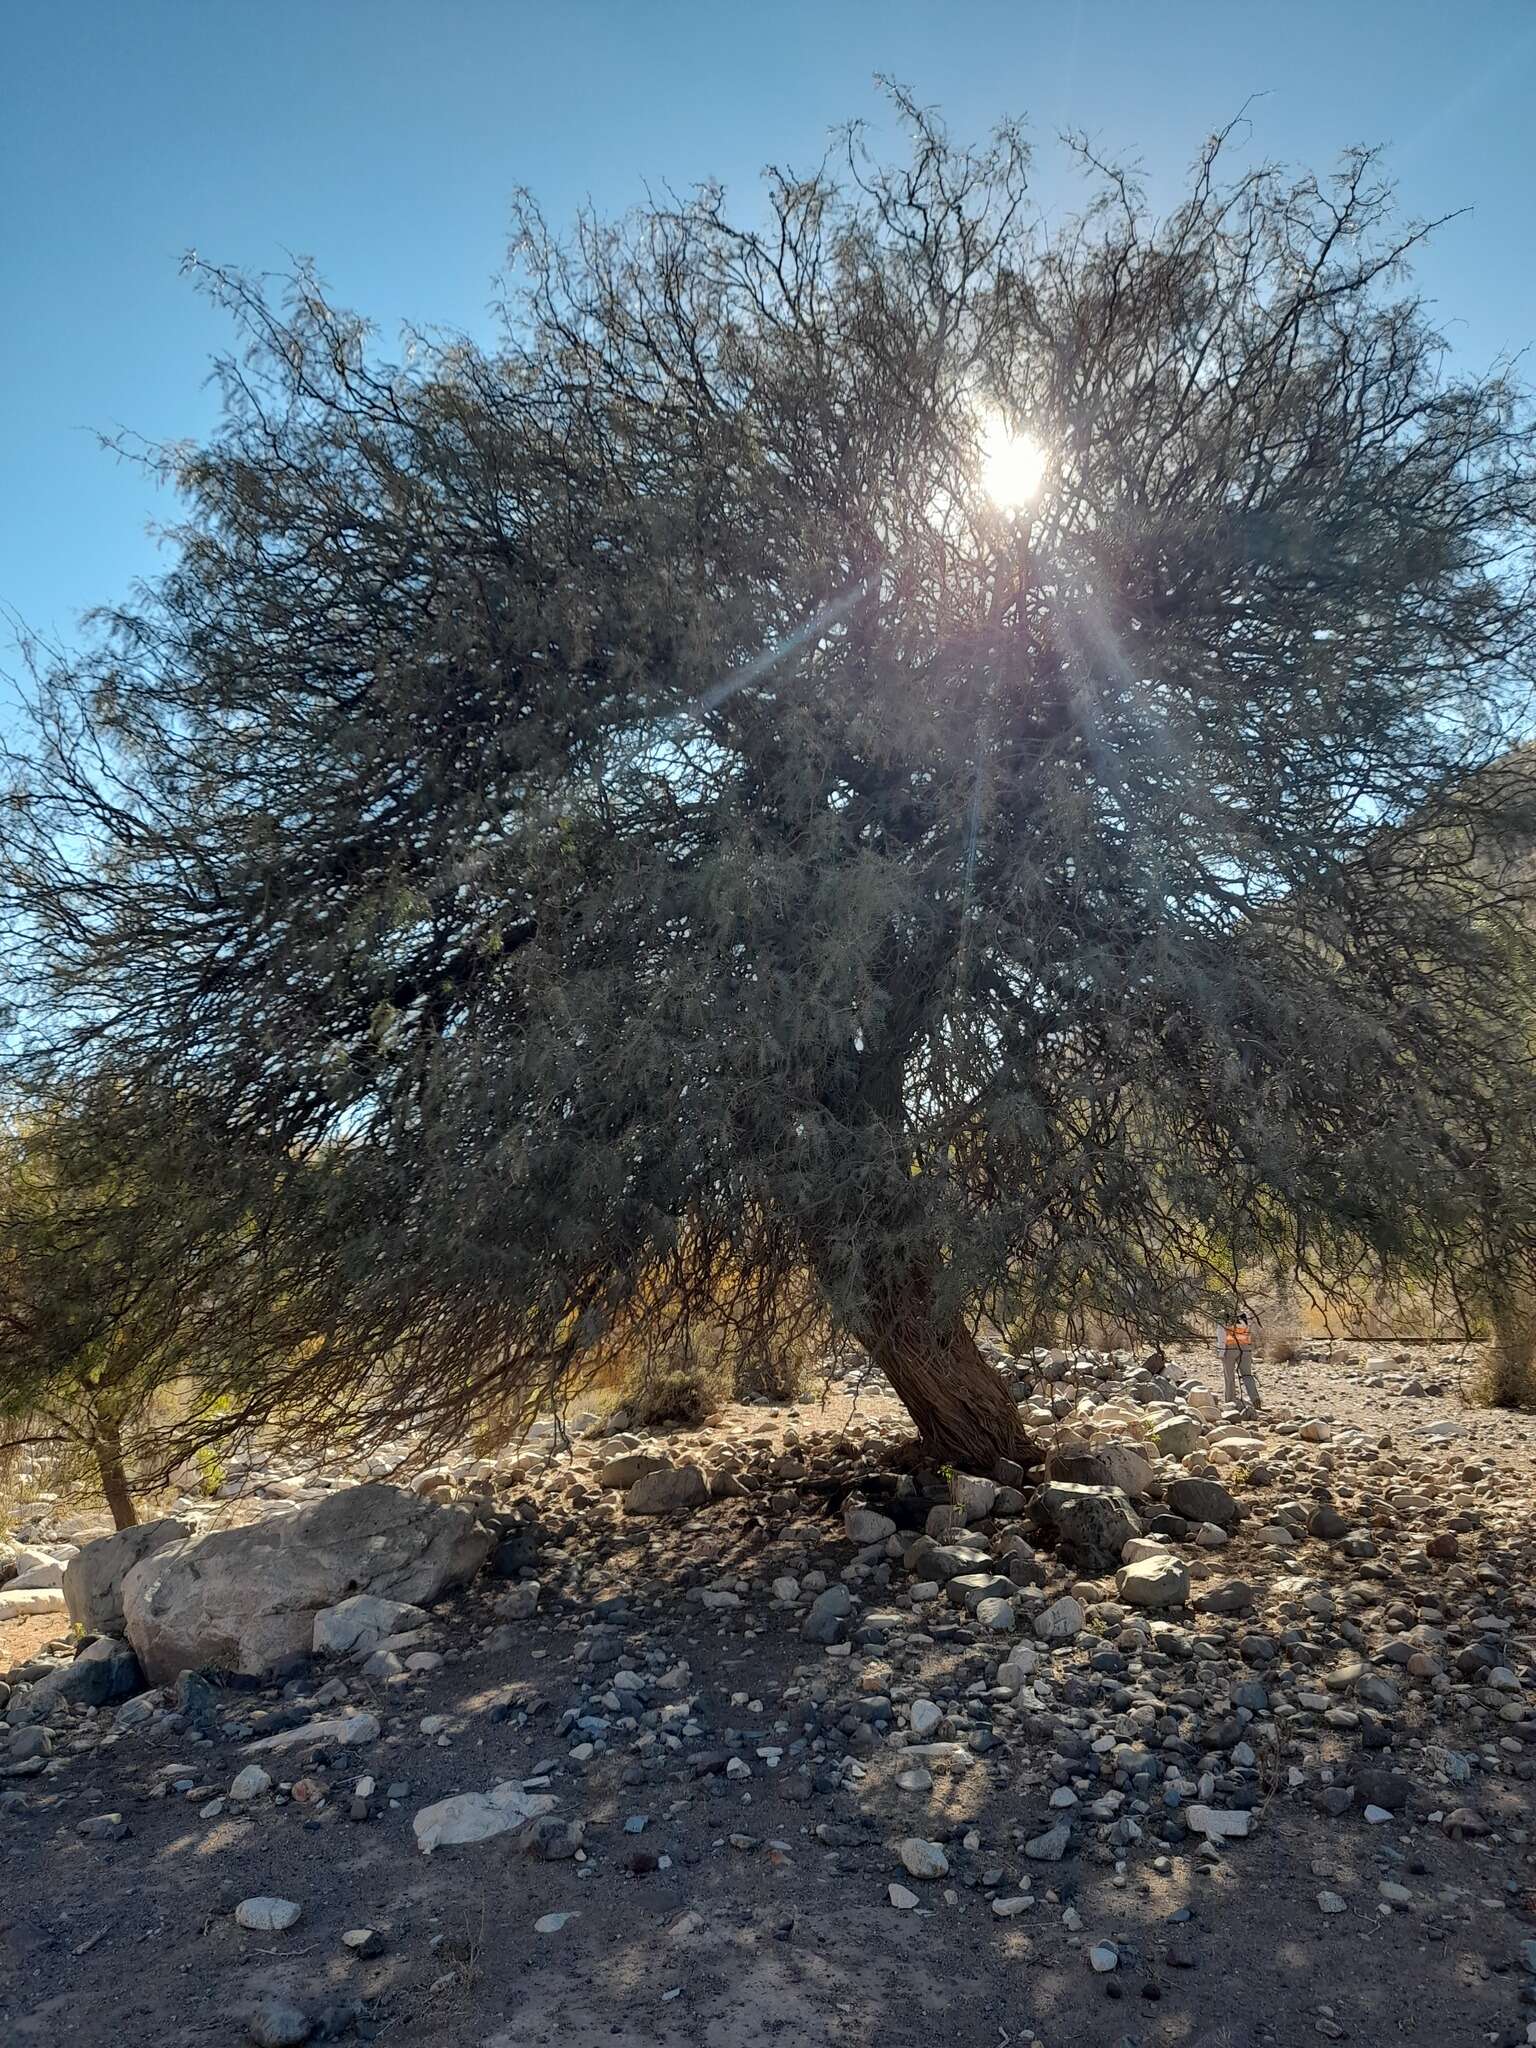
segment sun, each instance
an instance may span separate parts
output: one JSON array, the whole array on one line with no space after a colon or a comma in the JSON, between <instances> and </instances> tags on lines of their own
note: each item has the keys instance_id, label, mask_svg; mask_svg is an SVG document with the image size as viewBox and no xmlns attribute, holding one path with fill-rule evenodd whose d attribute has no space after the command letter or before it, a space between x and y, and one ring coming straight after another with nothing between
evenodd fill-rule
<instances>
[{"instance_id":1,"label":"sun","mask_svg":"<svg viewBox=\"0 0 1536 2048\"><path fill-rule=\"evenodd\" d=\"M991 413L983 423L980 480L987 495L1000 510L1013 511L1033 501L1039 490L1049 462L1045 446L1030 434L1012 431L1001 413Z\"/></svg>"}]
</instances>

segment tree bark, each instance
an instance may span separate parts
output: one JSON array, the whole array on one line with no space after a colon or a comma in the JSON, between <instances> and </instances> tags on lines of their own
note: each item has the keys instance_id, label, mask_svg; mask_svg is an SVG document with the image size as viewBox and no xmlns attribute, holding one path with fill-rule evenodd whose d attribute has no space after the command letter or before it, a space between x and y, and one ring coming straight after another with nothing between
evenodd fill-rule
<instances>
[{"instance_id":1,"label":"tree bark","mask_svg":"<svg viewBox=\"0 0 1536 2048\"><path fill-rule=\"evenodd\" d=\"M968 1328L960 1320L943 1321L936 1312L930 1287L921 1276L908 1274L899 1285L883 1290L872 1305L862 1341L914 1420L924 1453L935 1463L949 1463L967 1472L988 1476L1001 1458L1029 1467L1040 1462L1039 1450L1020 1424L1017 1407L1002 1378L983 1356Z\"/></svg>"},{"instance_id":2,"label":"tree bark","mask_svg":"<svg viewBox=\"0 0 1536 2048\"><path fill-rule=\"evenodd\" d=\"M1486 1397L1492 1406L1512 1408L1527 1407L1536 1395L1536 1291L1511 1272L1504 1274L1489 1303L1493 1337L1488 1352Z\"/></svg>"},{"instance_id":3,"label":"tree bark","mask_svg":"<svg viewBox=\"0 0 1536 2048\"><path fill-rule=\"evenodd\" d=\"M124 1467L120 1431L115 1421L103 1421L98 1424L94 1449L101 1484L116 1529L120 1531L137 1525L137 1514Z\"/></svg>"}]
</instances>

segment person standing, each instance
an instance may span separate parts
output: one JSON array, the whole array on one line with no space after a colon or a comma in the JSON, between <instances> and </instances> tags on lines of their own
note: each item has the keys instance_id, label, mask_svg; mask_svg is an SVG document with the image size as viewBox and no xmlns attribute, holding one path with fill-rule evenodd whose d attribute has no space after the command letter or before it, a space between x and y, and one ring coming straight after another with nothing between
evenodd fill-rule
<instances>
[{"instance_id":1,"label":"person standing","mask_svg":"<svg viewBox=\"0 0 1536 2048\"><path fill-rule=\"evenodd\" d=\"M1235 1405L1239 1399L1238 1384L1240 1378L1246 1398L1256 1410L1262 1406L1252 1366L1252 1344L1249 1326L1245 1318L1238 1318L1224 1325L1219 1346L1222 1360L1226 1402Z\"/></svg>"}]
</instances>

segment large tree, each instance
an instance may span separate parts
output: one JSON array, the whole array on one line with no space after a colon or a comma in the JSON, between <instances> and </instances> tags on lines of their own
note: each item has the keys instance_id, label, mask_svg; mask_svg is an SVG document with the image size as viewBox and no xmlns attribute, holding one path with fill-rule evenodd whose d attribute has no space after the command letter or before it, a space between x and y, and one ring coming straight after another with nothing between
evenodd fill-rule
<instances>
[{"instance_id":1,"label":"large tree","mask_svg":"<svg viewBox=\"0 0 1536 2048\"><path fill-rule=\"evenodd\" d=\"M739 220L715 190L556 242L525 207L499 344L415 341L395 366L303 276L280 306L233 276L206 275L242 328L214 437L164 459L190 506L174 565L89 656L50 676L11 819L16 935L42 1006L29 1027L57 1073L83 1061L193 1093L231 1138L346 1163L370 1191L337 1209L332 1245L368 1356L333 1354L337 1397L368 1380L441 1420L559 1384L608 1339L705 1311L766 1332L806 1291L885 1368L930 1449L975 1464L1029 1449L974 1336L986 1312L1048 1327L1088 1304L1161 1338L1229 1295L1243 1263L1436 1262L1490 1207L1487 1159L1528 1078L1508 970L1523 933L1505 848L1531 821L1529 778L1503 757L1531 676L1532 434L1508 380L1458 372L1400 277L1415 242L1365 153L1327 180L1224 168L1217 142L1166 216L1082 152L1092 199L1074 221L1037 221L1018 136L962 151L910 108L910 159L881 169L857 140L810 178L770 175L762 214Z\"/></svg>"}]
</instances>

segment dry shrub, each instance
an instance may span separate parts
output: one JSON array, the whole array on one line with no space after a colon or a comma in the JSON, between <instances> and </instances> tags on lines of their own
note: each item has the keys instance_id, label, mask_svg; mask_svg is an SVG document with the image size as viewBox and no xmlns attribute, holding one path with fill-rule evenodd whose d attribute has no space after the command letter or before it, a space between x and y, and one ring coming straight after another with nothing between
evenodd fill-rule
<instances>
[{"instance_id":1,"label":"dry shrub","mask_svg":"<svg viewBox=\"0 0 1536 2048\"><path fill-rule=\"evenodd\" d=\"M810 1382L817 1351L810 1332L798 1328L782 1333L741 1329L711 1317L675 1330L663 1341L639 1347L625 1360L618 1377L617 1403L637 1427L699 1426L715 1418L729 1400L762 1397L777 1402L795 1399Z\"/></svg>"},{"instance_id":2,"label":"dry shrub","mask_svg":"<svg viewBox=\"0 0 1536 2048\"><path fill-rule=\"evenodd\" d=\"M755 1349L737 1360L734 1377L734 1390L737 1399L762 1397L778 1403L795 1400L807 1385L809 1366L792 1345Z\"/></svg>"},{"instance_id":3,"label":"dry shrub","mask_svg":"<svg viewBox=\"0 0 1536 2048\"><path fill-rule=\"evenodd\" d=\"M632 1426L643 1429L668 1426L699 1427L715 1419L732 1396L732 1373L719 1332L705 1327L679 1333L659 1348L643 1351L629 1362L621 1382L618 1404Z\"/></svg>"},{"instance_id":4,"label":"dry shrub","mask_svg":"<svg viewBox=\"0 0 1536 2048\"><path fill-rule=\"evenodd\" d=\"M1117 1319L1092 1309L1084 1312L1075 1329L1069 1330L1069 1341L1091 1351L1105 1353L1138 1348L1135 1333Z\"/></svg>"}]
</instances>

